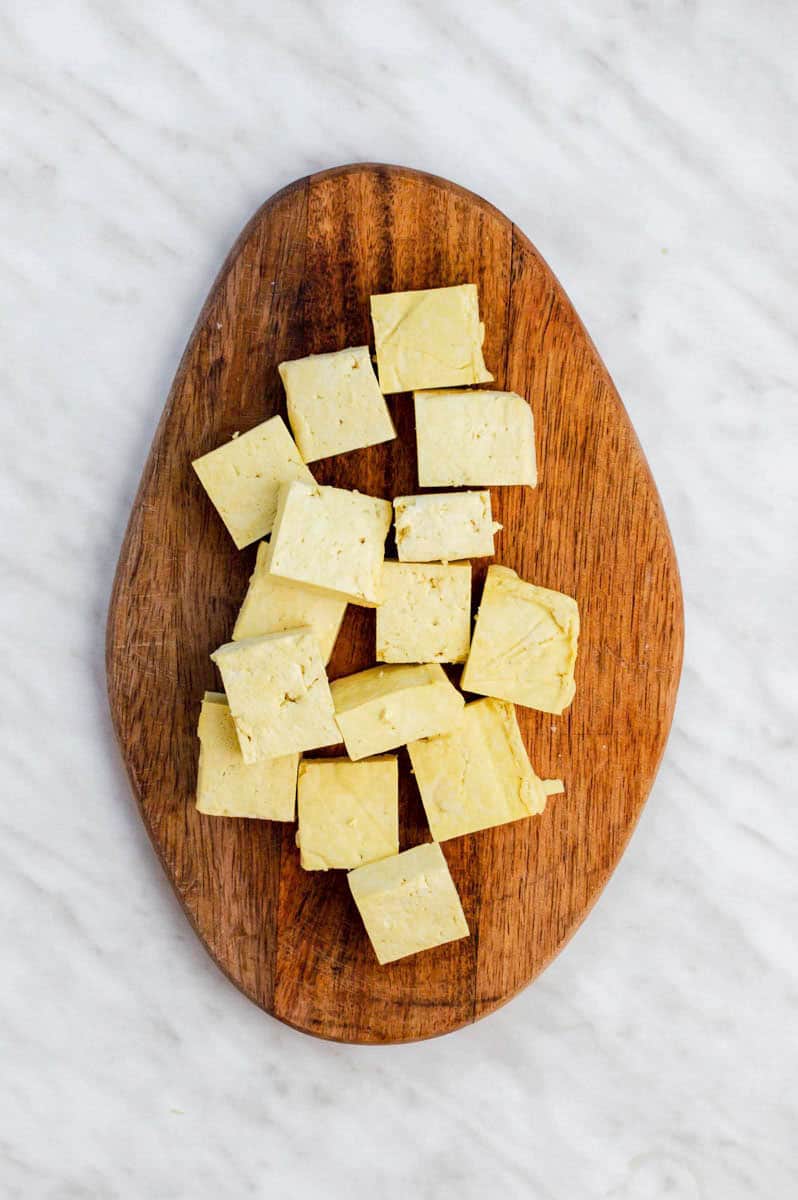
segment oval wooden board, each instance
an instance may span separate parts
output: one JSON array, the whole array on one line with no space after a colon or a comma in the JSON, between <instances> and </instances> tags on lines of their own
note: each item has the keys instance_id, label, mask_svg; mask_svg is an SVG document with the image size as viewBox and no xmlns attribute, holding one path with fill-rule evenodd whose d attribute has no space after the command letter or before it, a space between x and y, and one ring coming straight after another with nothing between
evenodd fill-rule
<instances>
[{"instance_id":1,"label":"oval wooden board","mask_svg":"<svg viewBox=\"0 0 798 1200\"><path fill-rule=\"evenodd\" d=\"M182 359L144 471L118 564L108 623L107 658L110 704L118 739L147 831L192 925L221 969L255 1004L302 1031L349 1042L398 1042L443 1034L491 1012L536 977L582 921L621 855L652 784L671 722L682 658L683 620L678 571L663 511L639 444L605 368L558 282L527 238L490 204L447 181L403 168L360 164L301 179L271 198L247 225L219 274ZM494 516L503 523L495 557L528 579L578 597L582 622L575 703L562 718L518 709L532 761L540 776L562 776L568 789L540 817L459 839L443 846L473 934L470 938L379 968L349 896L344 872L304 873L299 866L292 825L201 817L194 808L198 710L203 691L219 686L208 654L228 638L253 565L255 548L238 553L189 466L192 459L285 407L276 364L285 359L370 342L369 294L467 282L476 282L486 327L485 358L499 388L517 390L534 409L540 476L538 489L493 488ZM318 481L387 497L417 491L412 401L404 396L389 399L400 437L393 442L312 465ZM330 667L332 678L373 664L374 613L350 606ZM401 848L430 839L404 750L401 751ZM479 596L487 561L475 563L475 597Z\"/></svg>"}]
</instances>

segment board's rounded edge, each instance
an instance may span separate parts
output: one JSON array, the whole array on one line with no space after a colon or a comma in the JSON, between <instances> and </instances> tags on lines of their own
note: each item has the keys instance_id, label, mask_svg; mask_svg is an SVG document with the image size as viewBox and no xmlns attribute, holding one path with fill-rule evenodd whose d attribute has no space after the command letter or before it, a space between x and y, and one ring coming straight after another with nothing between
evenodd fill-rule
<instances>
[{"instance_id":1,"label":"board's rounded edge","mask_svg":"<svg viewBox=\"0 0 798 1200\"><path fill-rule=\"evenodd\" d=\"M618 390L602 356L558 276L531 240L514 221L512 227L514 240L535 258L550 278L569 307L572 320L589 348L596 363L600 368L605 382L634 439L639 459L645 472L651 493L656 499L663 528L666 533L678 612L679 650L675 691L677 693L683 667L685 628L684 596L680 570L674 542L661 496L644 450ZM672 721L676 695L674 699L669 720Z\"/></svg>"},{"instance_id":2,"label":"board's rounded edge","mask_svg":"<svg viewBox=\"0 0 798 1200\"><path fill-rule=\"evenodd\" d=\"M311 176L304 176L282 187L259 206L246 223L223 260L195 321L180 359L161 414L154 430L119 551L106 613L105 632L105 665L108 696L114 730L119 740L115 698L112 692L112 671L111 667L113 624L122 584L123 569L134 533L141 498L149 485L156 462L154 449L158 442L161 429L169 419L175 398L181 388L194 347L206 324L209 315L243 247L272 207L308 187Z\"/></svg>"},{"instance_id":3,"label":"board's rounded edge","mask_svg":"<svg viewBox=\"0 0 798 1200\"><path fill-rule=\"evenodd\" d=\"M123 763L135 804L157 859L190 926L213 963L239 992L269 1015L274 1015L273 1010L229 970L205 937L168 866L160 843L143 802L141 788L123 751L117 682L114 669L114 661L120 639L116 626L122 589L128 574L130 551L136 535L142 497L147 493L157 462L156 450L162 429L170 418L176 396L180 393L195 346L205 327L210 313L225 285L242 249L276 205L308 190L310 176L303 176L283 186L265 200L249 218L224 258L194 323L181 356L162 411L153 433L118 554L106 612L104 646L107 699L117 751Z\"/></svg>"},{"instance_id":4,"label":"board's rounded edge","mask_svg":"<svg viewBox=\"0 0 798 1200\"><path fill-rule=\"evenodd\" d=\"M475 1011L470 1024L474 1024L502 1008L526 990L553 962L576 934L590 915L626 851L651 794L671 735L684 661L685 625L684 593L676 550L666 513L653 473L633 423L603 358L559 278L526 233L513 220L512 225L513 243L531 255L550 280L557 293L568 306L570 319L588 348L622 421L633 439L637 459L645 475L649 493L656 503L660 525L664 535L671 599L674 606L673 645L674 654L668 707L662 723L664 732L658 754L645 790L642 794L631 818L624 827L623 834L617 854L604 870L594 876L588 901L575 920L566 930L562 938L529 978L496 1001L482 1004L475 996Z\"/></svg>"},{"instance_id":5,"label":"board's rounded edge","mask_svg":"<svg viewBox=\"0 0 798 1200\"><path fill-rule=\"evenodd\" d=\"M517 224L512 222L513 240L533 257L551 280L558 293L568 305L570 318L582 337L602 375L604 382L625 425L633 439L638 460L645 474L649 492L654 497L667 547L669 572L675 609L675 626L678 653L674 664L673 685L666 735L651 780L652 787L670 735L684 660L685 622L684 594L677 554L666 512L651 468L633 423L601 354L557 275L531 240ZM616 861L620 860L628 843L628 838ZM637 816L646 803L644 799ZM636 824L631 826L630 837Z\"/></svg>"},{"instance_id":6,"label":"board's rounded edge","mask_svg":"<svg viewBox=\"0 0 798 1200\"><path fill-rule=\"evenodd\" d=\"M323 183L338 177L364 174L420 180L447 192L456 194L480 208L488 214L510 227L512 223L511 219L483 196L461 185L430 172L400 164L386 163L366 160L354 162L320 170L306 177L311 186Z\"/></svg>"}]
</instances>

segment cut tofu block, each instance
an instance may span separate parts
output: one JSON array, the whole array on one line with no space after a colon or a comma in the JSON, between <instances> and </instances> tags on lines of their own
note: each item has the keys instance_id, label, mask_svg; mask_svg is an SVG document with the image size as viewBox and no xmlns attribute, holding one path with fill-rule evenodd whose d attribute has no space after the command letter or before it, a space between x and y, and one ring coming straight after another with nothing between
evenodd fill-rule
<instances>
[{"instance_id":1,"label":"cut tofu block","mask_svg":"<svg viewBox=\"0 0 798 1200\"><path fill-rule=\"evenodd\" d=\"M278 491L281 485L296 479L312 484L313 479L281 417L275 416L196 460L192 464L203 486L239 549L263 537L271 531L277 510Z\"/></svg>"},{"instance_id":2,"label":"cut tofu block","mask_svg":"<svg viewBox=\"0 0 798 1200\"><path fill-rule=\"evenodd\" d=\"M507 567L494 565L489 568L473 635L470 653L461 680L462 690L502 699L553 714L560 714L571 702L575 694L574 672L579 631L578 603L567 595L528 583Z\"/></svg>"},{"instance_id":3,"label":"cut tofu block","mask_svg":"<svg viewBox=\"0 0 798 1200\"><path fill-rule=\"evenodd\" d=\"M297 837L302 867L307 870L325 870L333 868L353 868L399 853L398 802L398 769L396 756L383 756L356 762L341 758L303 761L299 769L298 792L298 811L299 827Z\"/></svg>"},{"instance_id":4,"label":"cut tofu block","mask_svg":"<svg viewBox=\"0 0 798 1200\"><path fill-rule=\"evenodd\" d=\"M484 325L480 322L477 289L473 283L450 287L376 295L370 298L381 391L389 394L421 388L449 387L490 381L494 378L486 368L483 358Z\"/></svg>"},{"instance_id":5,"label":"cut tofu block","mask_svg":"<svg viewBox=\"0 0 798 1200\"><path fill-rule=\"evenodd\" d=\"M532 409L517 393L481 390L433 392L419 391L414 392L419 484L423 487L489 485L523 485L536 486L537 480Z\"/></svg>"},{"instance_id":6,"label":"cut tofu block","mask_svg":"<svg viewBox=\"0 0 798 1200\"><path fill-rule=\"evenodd\" d=\"M395 856L358 868L348 875L349 886L380 965L468 936L469 930L457 891L441 848L436 842L415 847Z\"/></svg>"},{"instance_id":7,"label":"cut tofu block","mask_svg":"<svg viewBox=\"0 0 798 1200\"><path fill-rule=\"evenodd\" d=\"M302 482L290 484L280 491L278 509L267 559L270 573L288 581L328 593L361 606L374 607L381 601L381 576L384 557L384 543L390 525L392 508L389 501L334 487L311 485Z\"/></svg>"},{"instance_id":8,"label":"cut tofu block","mask_svg":"<svg viewBox=\"0 0 798 1200\"><path fill-rule=\"evenodd\" d=\"M412 740L447 731L458 722L464 703L463 697L449 681L439 664L397 665L372 668L335 680L331 686L337 722L350 758L357 760L396 748Z\"/></svg>"},{"instance_id":9,"label":"cut tofu block","mask_svg":"<svg viewBox=\"0 0 798 1200\"><path fill-rule=\"evenodd\" d=\"M244 762L232 717L224 694L206 691L199 716L198 733L200 744L196 806L203 815L294 821L299 755L295 753L250 764Z\"/></svg>"},{"instance_id":10,"label":"cut tofu block","mask_svg":"<svg viewBox=\"0 0 798 1200\"><path fill-rule=\"evenodd\" d=\"M471 563L441 564L421 564L386 561L383 566L383 601L376 611L376 657L379 662L394 663L464 662L469 652L471 623Z\"/></svg>"},{"instance_id":11,"label":"cut tofu block","mask_svg":"<svg viewBox=\"0 0 798 1200\"><path fill-rule=\"evenodd\" d=\"M347 604L346 600L333 595L326 595L285 581L271 574L268 569L269 546L263 541L258 547L255 569L250 579L248 590L236 621L232 636L233 641L310 626L317 637L324 662L328 662L344 617Z\"/></svg>"},{"instance_id":12,"label":"cut tofu block","mask_svg":"<svg viewBox=\"0 0 798 1200\"><path fill-rule=\"evenodd\" d=\"M318 641L309 627L227 643L210 655L220 671L244 760L248 763L340 743L340 737L334 715L334 708Z\"/></svg>"},{"instance_id":13,"label":"cut tofu block","mask_svg":"<svg viewBox=\"0 0 798 1200\"><path fill-rule=\"evenodd\" d=\"M466 705L460 722L449 733L410 743L408 750L432 835L436 841L442 841L531 816L544 811L547 795L563 785L558 781L544 781L538 778L531 765L519 729L514 706L506 701L483 699Z\"/></svg>"},{"instance_id":14,"label":"cut tofu block","mask_svg":"<svg viewBox=\"0 0 798 1200\"><path fill-rule=\"evenodd\" d=\"M301 455L305 463L391 440L396 436L394 425L373 371L368 347L364 346L282 362L278 368L286 393L289 422Z\"/></svg>"},{"instance_id":15,"label":"cut tofu block","mask_svg":"<svg viewBox=\"0 0 798 1200\"><path fill-rule=\"evenodd\" d=\"M432 493L394 498L394 516L397 553L401 562L447 562L477 557L493 556L494 550L494 534L503 527L492 519L490 491L485 490L454 493Z\"/></svg>"}]
</instances>

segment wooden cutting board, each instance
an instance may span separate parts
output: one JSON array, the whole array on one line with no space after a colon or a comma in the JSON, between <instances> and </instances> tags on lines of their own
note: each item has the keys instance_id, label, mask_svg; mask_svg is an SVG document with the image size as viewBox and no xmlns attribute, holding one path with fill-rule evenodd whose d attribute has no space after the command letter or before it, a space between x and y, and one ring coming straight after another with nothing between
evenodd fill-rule
<instances>
[{"instance_id":1,"label":"wooden cutting board","mask_svg":"<svg viewBox=\"0 0 798 1200\"><path fill-rule=\"evenodd\" d=\"M543 969L583 920L619 860L649 791L669 732L682 660L683 618L678 570L661 503L638 441L605 367L557 280L524 234L490 204L448 181L404 168L359 163L301 179L268 200L247 225L222 267L183 356L146 464L119 560L108 619L107 666L111 713L136 799L152 842L193 927L220 968L257 1005L300 1030L341 1041L383 1043L437 1036L480 1018L504 1003ZM534 409L540 480L538 488L492 488L494 515L505 526L496 539L496 559L531 581L578 597L582 623L575 703L562 718L519 708L522 730L538 775L563 777L567 789L540 817L451 841L443 846L473 935L467 939L379 968L352 903L343 872L305 873L299 867L294 825L199 816L194 807L198 710L204 690L219 687L209 653L228 639L253 566L256 547L238 553L190 467L191 460L286 407L276 365L282 360L370 342L369 294L476 282L486 329L485 358L499 388L519 391ZM312 464L318 481L389 498L417 490L412 400L402 395L388 400L400 436L393 442ZM374 664L374 613L350 606L330 666L331 679ZM430 839L404 749L400 752L402 849ZM487 561L475 563L475 599L479 596Z\"/></svg>"}]
</instances>

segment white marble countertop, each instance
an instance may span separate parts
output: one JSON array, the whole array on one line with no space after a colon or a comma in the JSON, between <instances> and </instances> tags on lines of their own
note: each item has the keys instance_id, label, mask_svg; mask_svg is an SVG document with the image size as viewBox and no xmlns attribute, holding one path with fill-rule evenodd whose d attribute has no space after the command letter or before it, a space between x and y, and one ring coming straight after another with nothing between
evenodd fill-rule
<instances>
[{"instance_id":1,"label":"white marble countertop","mask_svg":"<svg viewBox=\"0 0 798 1200\"><path fill-rule=\"evenodd\" d=\"M2 417L2 657L5 675L0 821L0 1193L6 1199L286 1197L585 1200L783 1200L798 1193L796 1119L798 870L796 596L798 581L795 214L798 8L775 0L667 0L534 5L515 2L338 3L183 0L167 5L67 0L58 4L7 3L0 18L0 245ZM409 164L445 175L488 197L521 224L552 265L588 326L626 402L665 500L683 573L688 627L686 662L674 731L659 778L627 854L584 928L534 987L480 1025L431 1043L379 1050L323 1044L273 1022L228 985L189 930L144 836L111 737L104 690L103 626L116 555L149 441L181 351L222 257L253 208L285 182L314 169L362 158Z\"/></svg>"}]
</instances>

